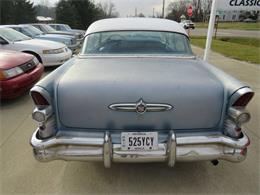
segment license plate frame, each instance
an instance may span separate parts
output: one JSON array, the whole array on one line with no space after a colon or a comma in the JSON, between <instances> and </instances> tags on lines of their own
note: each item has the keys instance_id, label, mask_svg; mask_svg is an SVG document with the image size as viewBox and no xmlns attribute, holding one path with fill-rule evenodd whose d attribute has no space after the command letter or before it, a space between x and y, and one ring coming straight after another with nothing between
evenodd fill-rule
<instances>
[{"instance_id":1,"label":"license plate frame","mask_svg":"<svg viewBox=\"0 0 260 195\"><path fill-rule=\"evenodd\" d=\"M122 132L121 135L121 149L125 151L150 151L157 150L158 148L158 132Z\"/></svg>"}]
</instances>

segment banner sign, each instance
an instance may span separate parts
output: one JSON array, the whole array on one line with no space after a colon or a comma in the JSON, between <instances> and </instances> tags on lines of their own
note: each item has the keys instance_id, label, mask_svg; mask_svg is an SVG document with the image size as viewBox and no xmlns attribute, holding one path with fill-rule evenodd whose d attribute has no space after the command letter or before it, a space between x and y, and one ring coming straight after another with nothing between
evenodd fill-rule
<instances>
[{"instance_id":1,"label":"banner sign","mask_svg":"<svg viewBox=\"0 0 260 195\"><path fill-rule=\"evenodd\" d=\"M237 10L241 11L243 10L254 11L252 10L260 11L260 0L217 0L217 6L218 10Z\"/></svg>"}]
</instances>

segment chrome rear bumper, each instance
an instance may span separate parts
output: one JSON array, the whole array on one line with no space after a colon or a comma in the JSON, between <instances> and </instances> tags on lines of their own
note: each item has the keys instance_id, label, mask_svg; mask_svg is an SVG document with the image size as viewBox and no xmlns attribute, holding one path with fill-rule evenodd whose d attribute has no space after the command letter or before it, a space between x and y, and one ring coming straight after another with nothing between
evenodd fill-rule
<instances>
[{"instance_id":1,"label":"chrome rear bumper","mask_svg":"<svg viewBox=\"0 0 260 195\"><path fill-rule=\"evenodd\" d=\"M103 161L105 167L110 167L112 162L168 162L169 167L173 167L176 161L224 160L235 162L241 162L246 158L247 148L250 142L246 134L243 134L243 137L239 139L234 139L224 135L192 136L177 136L172 130L169 134L168 141L165 143L159 143L159 147L158 150L152 151L127 151L121 150L121 144L112 144L112 139L108 131L101 137L84 137L80 136L76 137L66 136L59 136L43 140L37 138L37 130L33 135L31 139L31 144L33 148L35 158L38 160L43 162L60 159L65 160L94 161Z\"/></svg>"}]
</instances>

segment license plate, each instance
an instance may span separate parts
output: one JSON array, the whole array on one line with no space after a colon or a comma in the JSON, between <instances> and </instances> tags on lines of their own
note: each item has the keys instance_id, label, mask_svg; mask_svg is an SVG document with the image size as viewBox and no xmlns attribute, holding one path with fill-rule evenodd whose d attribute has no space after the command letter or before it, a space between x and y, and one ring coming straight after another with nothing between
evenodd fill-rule
<instances>
[{"instance_id":1,"label":"license plate","mask_svg":"<svg viewBox=\"0 0 260 195\"><path fill-rule=\"evenodd\" d=\"M146 150L154 150L158 149L158 132L123 132L121 135L121 149L124 150L137 150L141 151Z\"/></svg>"}]
</instances>

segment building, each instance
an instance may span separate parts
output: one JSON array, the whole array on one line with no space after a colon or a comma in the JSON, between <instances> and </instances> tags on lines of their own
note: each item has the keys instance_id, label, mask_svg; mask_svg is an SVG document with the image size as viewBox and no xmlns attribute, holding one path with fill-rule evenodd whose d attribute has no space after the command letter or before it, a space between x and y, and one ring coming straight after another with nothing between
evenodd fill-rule
<instances>
[{"instance_id":1,"label":"building","mask_svg":"<svg viewBox=\"0 0 260 195\"><path fill-rule=\"evenodd\" d=\"M242 11L218 11L217 15L219 16L219 21L228 22L235 22L240 20L239 16L244 12Z\"/></svg>"}]
</instances>

